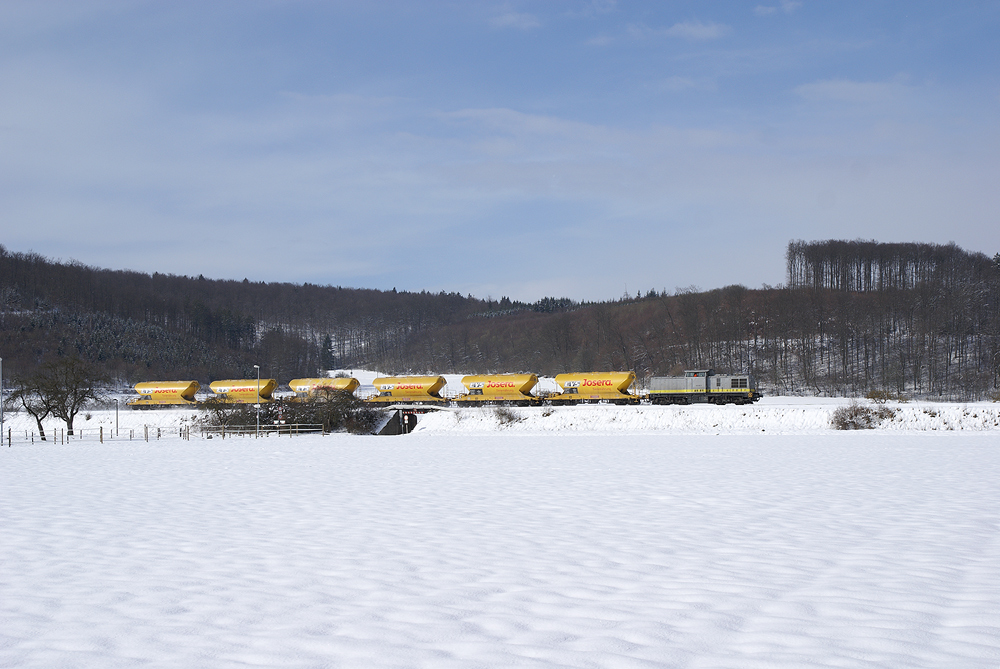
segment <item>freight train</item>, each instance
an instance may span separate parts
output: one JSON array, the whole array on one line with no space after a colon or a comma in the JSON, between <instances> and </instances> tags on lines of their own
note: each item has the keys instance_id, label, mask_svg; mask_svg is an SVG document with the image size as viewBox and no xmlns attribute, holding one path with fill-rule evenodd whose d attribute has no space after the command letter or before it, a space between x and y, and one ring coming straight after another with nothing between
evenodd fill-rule
<instances>
[{"instance_id":1,"label":"freight train","mask_svg":"<svg viewBox=\"0 0 1000 669\"><path fill-rule=\"evenodd\" d=\"M362 399L374 406L407 405L468 407L473 406L561 406L599 403L620 405L655 404L690 404L696 402L720 404L746 404L758 401L762 395L751 375L720 375L709 369L687 371L680 377L651 377L647 392L636 392L633 388L636 378L634 372L603 372L560 374L553 379L560 389L557 393L534 393L539 378L532 374L472 375L463 377L464 393L447 397L440 394L447 382L443 376L415 376L379 377L372 382L376 393ZM195 381L141 382L134 387L141 397L129 401L127 405L134 409L202 405L195 396L201 386ZM214 395L208 402L235 403L270 403L279 383L274 379L216 381L209 385ZM323 390L336 390L356 394L361 385L355 378L305 378L289 381L289 387L295 393L290 401L308 401Z\"/></svg>"}]
</instances>

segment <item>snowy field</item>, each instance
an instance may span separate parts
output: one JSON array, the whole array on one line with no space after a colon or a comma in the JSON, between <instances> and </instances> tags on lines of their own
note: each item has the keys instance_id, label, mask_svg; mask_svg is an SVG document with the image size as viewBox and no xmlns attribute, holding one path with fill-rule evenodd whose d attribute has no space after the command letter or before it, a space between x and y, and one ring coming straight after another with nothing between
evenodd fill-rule
<instances>
[{"instance_id":1,"label":"snowy field","mask_svg":"<svg viewBox=\"0 0 1000 669\"><path fill-rule=\"evenodd\" d=\"M0 452L0 667L1000 667L1000 443L994 430L837 432L818 428L801 434L539 433L508 431L463 434L429 430L429 422L416 434L398 437L317 436L289 438L96 443L88 440L64 445L18 443Z\"/></svg>"}]
</instances>

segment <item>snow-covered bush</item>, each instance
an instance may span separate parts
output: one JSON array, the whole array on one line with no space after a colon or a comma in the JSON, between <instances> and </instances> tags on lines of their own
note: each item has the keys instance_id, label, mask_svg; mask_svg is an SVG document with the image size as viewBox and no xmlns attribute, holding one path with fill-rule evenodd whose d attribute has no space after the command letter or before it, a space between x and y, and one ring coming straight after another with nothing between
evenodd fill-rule
<instances>
[{"instance_id":1,"label":"snow-covered bush","mask_svg":"<svg viewBox=\"0 0 1000 669\"><path fill-rule=\"evenodd\" d=\"M498 407L493 410L499 424L503 426L522 421L525 418L520 414L506 407Z\"/></svg>"},{"instance_id":2,"label":"snow-covered bush","mask_svg":"<svg viewBox=\"0 0 1000 669\"><path fill-rule=\"evenodd\" d=\"M877 427L884 421L894 417L897 410L883 406L872 407L858 402L852 402L851 404L837 408L831 415L831 425L834 429L843 430L873 429Z\"/></svg>"}]
</instances>

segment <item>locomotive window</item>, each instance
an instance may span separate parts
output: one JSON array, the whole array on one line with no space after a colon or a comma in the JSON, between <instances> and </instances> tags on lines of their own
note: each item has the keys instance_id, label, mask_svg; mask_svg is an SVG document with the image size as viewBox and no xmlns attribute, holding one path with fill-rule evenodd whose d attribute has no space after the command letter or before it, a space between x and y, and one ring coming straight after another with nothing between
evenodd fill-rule
<instances>
[{"instance_id":1,"label":"locomotive window","mask_svg":"<svg viewBox=\"0 0 1000 669\"><path fill-rule=\"evenodd\" d=\"M748 378L734 378L732 381L732 388L748 388Z\"/></svg>"}]
</instances>

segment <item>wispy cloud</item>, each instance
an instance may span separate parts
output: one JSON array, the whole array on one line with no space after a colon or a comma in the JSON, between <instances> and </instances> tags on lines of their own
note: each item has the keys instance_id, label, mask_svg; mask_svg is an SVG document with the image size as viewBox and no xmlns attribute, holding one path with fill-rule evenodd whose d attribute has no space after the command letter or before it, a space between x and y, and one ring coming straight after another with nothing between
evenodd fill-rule
<instances>
[{"instance_id":1,"label":"wispy cloud","mask_svg":"<svg viewBox=\"0 0 1000 669\"><path fill-rule=\"evenodd\" d=\"M642 24L630 24L625 31L630 39L647 39L661 37L679 38L695 41L718 39L731 33L732 29L727 25L711 23L705 23L695 20L675 24L668 28L655 28ZM606 44L611 38L594 38L590 43L599 45Z\"/></svg>"},{"instance_id":2,"label":"wispy cloud","mask_svg":"<svg viewBox=\"0 0 1000 669\"><path fill-rule=\"evenodd\" d=\"M685 77L675 75L662 80L655 87L665 91L676 92L680 92L688 90L710 91L716 88L714 83L706 80L697 80Z\"/></svg>"},{"instance_id":3,"label":"wispy cloud","mask_svg":"<svg viewBox=\"0 0 1000 669\"><path fill-rule=\"evenodd\" d=\"M605 34L602 34L587 40L586 44L592 46L607 46L611 44L615 41L613 37Z\"/></svg>"},{"instance_id":4,"label":"wispy cloud","mask_svg":"<svg viewBox=\"0 0 1000 669\"><path fill-rule=\"evenodd\" d=\"M792 13L802 6L802 3L794 0L783 0L778 6L770 5L757 5L754 9L754 13L759 16L766 16L774 14L780 10L786 13Z\"/></svg>"},{"instance_id":5,"label":"wispy cloud","mask_svg":"<svg viewBox=\"0 0 1000 669\"><path fill-rule=\"evenodd\" d=\"M730 26L712 23L703 23L699 21L686 21L688 22L678 23L667 29L664 32L667 36L695 40L708 40L717 39L723 37L731 32Z\"/></svg>"},{"instance_id":6,"label":"wispy cloud","mask_svg":"<svg viewBox=\"0 0 1000 669\"><path fill-rule=\"evenodd\" d=\"M613 12L617 9L617 0L589 0L583 7L565 12L565 16L575 16L589 18L593 18Z\"/></svg>"},{"instance_id":7,"label":"wispy cloud","mask_svg":"<svg viewBox=\"0 0 1000 669\"><path fill-rule=\"evenodd\" d=\"M862 82L846 80L825 80L798 86L795 91L800 97L813 102L833 102L867 104L888 102L897 99L907 91L909 87L897 82Z\"/></svg>"},{"instance_id":8,"label":"wispy cloud","mask_svg":"<svg viewBox=\"0 0 1000 669\"><path fill-rule=\"evenodd\" d=\"M730 27L716 23L703 23L700 21L686 21L683 23L676 23L665 30L664 33L670 37L682 37L686 39L700 40L707 39L716 39L727 36L731 31Z\"/></svg>"},{"instance_id":9,"label":"wispy cloud","mask_svg":"<svg viewBox=\"0 0 1000 669\"><path fill-rule=\"evenodd\" d=\"M490 25L495 28L511 28L523 30L529 30L537 28L541 26L541 22L534 14L522 13L511 11L507 11L497 15L490 19Z\"/></svg>"}]
</instances>

